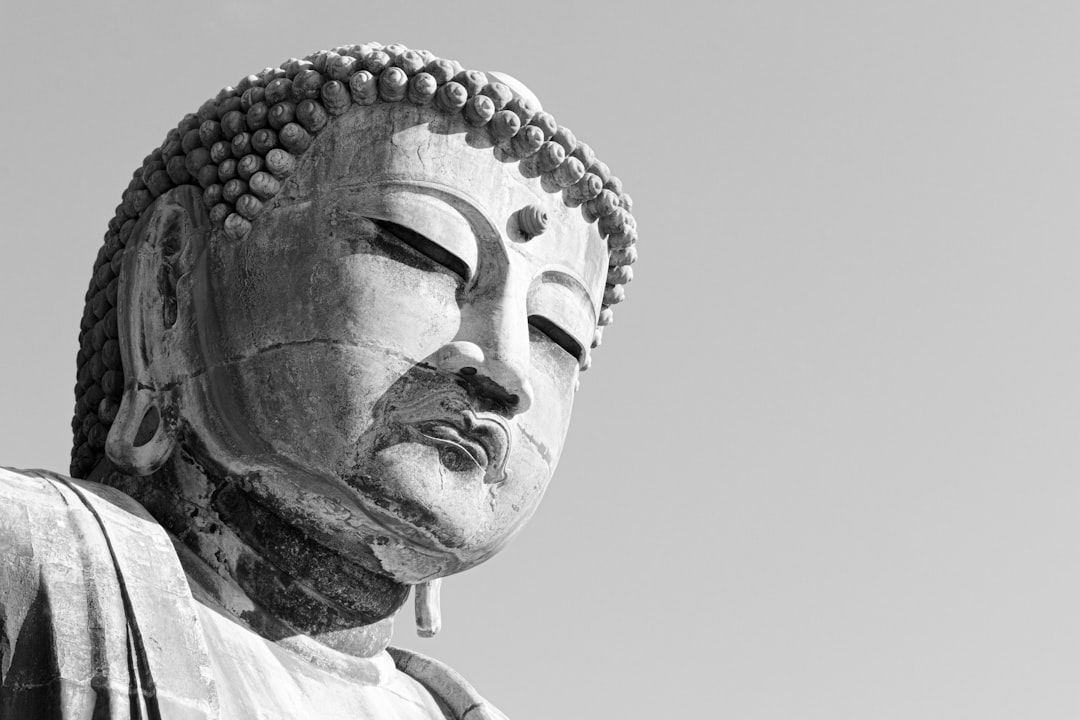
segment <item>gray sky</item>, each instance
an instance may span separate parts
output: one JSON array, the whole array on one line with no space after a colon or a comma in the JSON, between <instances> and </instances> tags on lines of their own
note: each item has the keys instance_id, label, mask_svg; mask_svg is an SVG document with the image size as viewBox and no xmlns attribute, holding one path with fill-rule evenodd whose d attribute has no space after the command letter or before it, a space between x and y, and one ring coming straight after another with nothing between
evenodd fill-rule
<instances>
[{"instance_id":1,"label":"gray sky","mask_svg":"<svg viewBox=\"0 0 1080 720\"><path fill-rule=\"evenodd\" d=\"M177 121L221 87L265 66L344 42L394 41L520 78L619 175L634 198L641 239L637 278L583 381L563 462L537 517L508 550L485 566L444 583L444 635L420 641L404 612L395 641L446 660L514 720L560 717L797 719L1080 717L1080 558L1078 260L1080 6L1073 2L723 2L706 12L704 3L363 3L351 2L3 2L0 39L7 61L0 204L6 223L0 291L4 409L0 416L0 464L66 471L78 320L93 257L131 171Z\"/></svg>"}]
</instances>

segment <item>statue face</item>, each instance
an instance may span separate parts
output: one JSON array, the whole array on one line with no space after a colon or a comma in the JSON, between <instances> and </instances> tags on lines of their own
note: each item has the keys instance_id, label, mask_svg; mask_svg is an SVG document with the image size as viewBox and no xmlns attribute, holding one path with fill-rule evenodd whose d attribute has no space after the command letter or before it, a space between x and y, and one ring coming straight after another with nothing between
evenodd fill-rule
<instances>
[{"instance_id":1,"label":"statue face","mask_svg":"<svg viewBox=\"0 0 1080 720\"><path fill-rule=\"evenodd\" d=\"M205 290L194 297L202 361L192 381L200 411L187 418L209 454L223 458L228 471L248 474L253 494L296 526L340 552L376 558L381 571L407 582L466 569L495 553L534 511L560 458L581 361L591 342L607 270L606 247L593 225L523 172L463 121L408 104L383 104L346 113L321 135L281 194L258 216L249 235L238 242L215 236L196 269ZM533 204L548 214L547 230L530 240L521 232L518 211Z\"/></svg>"}]
</instances>

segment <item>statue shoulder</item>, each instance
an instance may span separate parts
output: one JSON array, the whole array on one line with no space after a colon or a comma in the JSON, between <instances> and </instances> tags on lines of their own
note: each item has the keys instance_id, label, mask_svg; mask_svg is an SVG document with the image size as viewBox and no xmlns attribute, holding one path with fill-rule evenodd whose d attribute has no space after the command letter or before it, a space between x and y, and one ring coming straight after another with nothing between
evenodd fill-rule
<instances>
[{"instance_id":1,"label":"statue shoulder","mask_svg":"<svg viewBox=\"0 0 1080 720\"><path fill-rule=\"evenodd\" d=\"M167 534L138 502L117 490L97 483L75 479L46 470L22 470L0 467L0 537L7 543L7 547L62 544L66 541L81 543L87 540L79 531L78 525L88 521L102 532L111 526L138 522L144 532L148 527L167 540Z\"/></svg>"},{"instance_id":2,"label":"statue shoulder","mask_svg":"<svg viewBox=\"0 0 1080 720\"><path fill-rule=\"evenodd\" d=\"M168 534L137 501L112 488L46 471L0 469L0 587L0 681L7 692L0 716L53 718L88 717L87 707L103 713L110 703L143 703L166 717L217 718L216 701L208 685L206 651L196 627L194 603ZM144 688L139 697L129 697L135 687Z\"/></svg>"},{"instance_id":3,"label":"statue shoulder","mask_svg":"<svg viewBox=\"0 0 1080 720\"><path fill-rule=\"evenodd\" d=\"M458 673L442 662L418 653L398 647L388 647L388 651L392 657L399 671L405 673L422 684L447 710L449 720L508 720L504 714L487 701Z\"/></svg>"},{"instance_id":4,"label":"statue shoulder","mask_svg":"<svg viewBox=\"0 0 1080 720\"><path fill-rule=\"evenodd\" d=\"M57 512L71 506L64 498L62 488L67 487L80 494L89 493L101 499L113 507L121 514L133 514L145 519L150 519L149 514L139 503L122 492L96 482L76 479L51 471L40 469L17 469L0 466L0 497L17 503L22 502L30 503L42 508L51 508Z\"/></svg>"},{"instance_id":5,"label":"statue shoulder","mask_svg":"<svg viewBox=\"0 0 1080 720\"><path fill-rule=\"evenodd\" d=\"M89 612L123 601L120 594L123 583L118 574L117 562L124 549L116 547L134 524L146 539L146 551L151 561L161 566L161 554L154 549L172 545L166 533L137 502L120 492L96 483L74 479L45 470L22 470L0 467L0 547L5 548L0 560L0 611L9 637L18 620L56 619L61 612L73 612L80 607Z\"/></svg>"},{"instance_id":6,"label":"statue shoulder","mask_svg":"<svg viewBox=\"0 0 1080 720\"><path fill-rule=\"evenodd\" d=\"M0 467L0 547L5 548L4 556L0 561L0 610L5 618L5 631L10 632L12 621L12 609L25 604L39 592L41 568L44 559L41 552L35 549L45 539L54 534L55 522L62 512L62 502L52 487L51 482L36 471L21 471Z\"/></svg>"},{"instance_id":7,"label":"statue shoulder","mask_svg":"<svg viewBox=\"0 0 1080 720\"><path fill-rule=\"evenodd\" d=\"M71 503L75 499L70 484L79 482L45 470L22 470L0 467L0 545L10 550L0 563L0 603L22 587L35 587L40 579L40 567L56 561L68 565L78 562L77 553L70 552L79 539L73 531L73 521L77 522L83 515L92 520L92 516L83 503Z\"/></svg>"},{"instance_id":8,"label":"statue shoulder","mask_svg":"<svg viewBox=\"0 0 1080 720\"><path fill-rule=\"evenodd\" d=\"M0 676L5 688L18 688L5 699L5 709L17 717L69 717L70 703L88 703L96 691L89 683L99 672L126 671L116 660L125 656L125 617L122 606L121 583L117 580L105 528L112 515L125 515L128 511L110 504L98 513L86 498L94 491L87 484L49 471L0 468L0 547L5 548L0 560L0 618L7 652L1 652ZM62 699L53 688L63 687L73 700ZM92 657L105 658L103 668L93 661ZM63 712L52 711L63 706Z\"/></svg>"}]
</instances>

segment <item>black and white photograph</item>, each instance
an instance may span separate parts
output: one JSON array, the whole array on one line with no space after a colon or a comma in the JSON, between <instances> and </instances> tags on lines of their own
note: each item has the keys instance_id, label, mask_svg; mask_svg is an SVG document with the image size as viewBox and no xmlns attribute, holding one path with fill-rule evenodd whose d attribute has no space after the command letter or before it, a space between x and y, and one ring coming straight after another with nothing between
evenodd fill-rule
<instances>
[{"instance_id":1,"label":"black and white photograph","mask_svg":"<svg viewBox=\"0 0 1080 720\"><path fill-rule=\"evenodd\" d=\"M0 296L0 720L500 720L706 718L749 720L1074 720L1080 716L1080 118L1080 4L1050 1L612 3L379 3L260 0L2 2L0 41L8 59L1 125L3 235Z\"/></svg>"}]
</instances>

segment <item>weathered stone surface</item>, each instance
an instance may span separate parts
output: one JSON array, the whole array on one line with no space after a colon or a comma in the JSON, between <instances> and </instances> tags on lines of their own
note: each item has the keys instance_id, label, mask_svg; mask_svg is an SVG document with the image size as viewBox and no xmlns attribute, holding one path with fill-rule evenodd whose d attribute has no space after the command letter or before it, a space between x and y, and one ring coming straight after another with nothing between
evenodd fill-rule
<instances>
[{"instance_id":1,"label":"weathered stone surface","mask_svg":"<svg viewBox=\"0 0 1080 720\"><path fill-rule=\"evenodd\" d=\"M474 566L498 552L534 513L561 455L578 378L631 277L637 229L619 179L511 77L472 71L403 46L346 46L246 77L182 121L133 177L95 266L80 338L73 472L87 481L43 474L0 472L0 542L14 550L0 559L0 617L3 621L1 717L215 717L502 718L451 669L416 654L387 650L394 614L417 584L417 624L424 635L439 630L439 579Z\"/></svg>"},{"instance_id":2,"label":"weathered stone surface","mask_svg":"<svg viewBox=\"0 0 1080 720\"><path fill-rule=\"evenodd\" d=\"M185 546L175 547L168 534L133 500L109 487L40 471L16 471L0 468L0 546L6 549L0 567L0 606L4 611L0 717L15 720L98 717L175 719L344 717L421 719L445 717L441 706L467 696L484 703L471 687L433 661L416 664L418 672L398 671L386 648L390 634L390 620L368 628L371 643L363 657L332 651L300 636L274 642L247 629L222 611L215 598L220 580L209 580Z\"/></svg>"}]
</instances>

